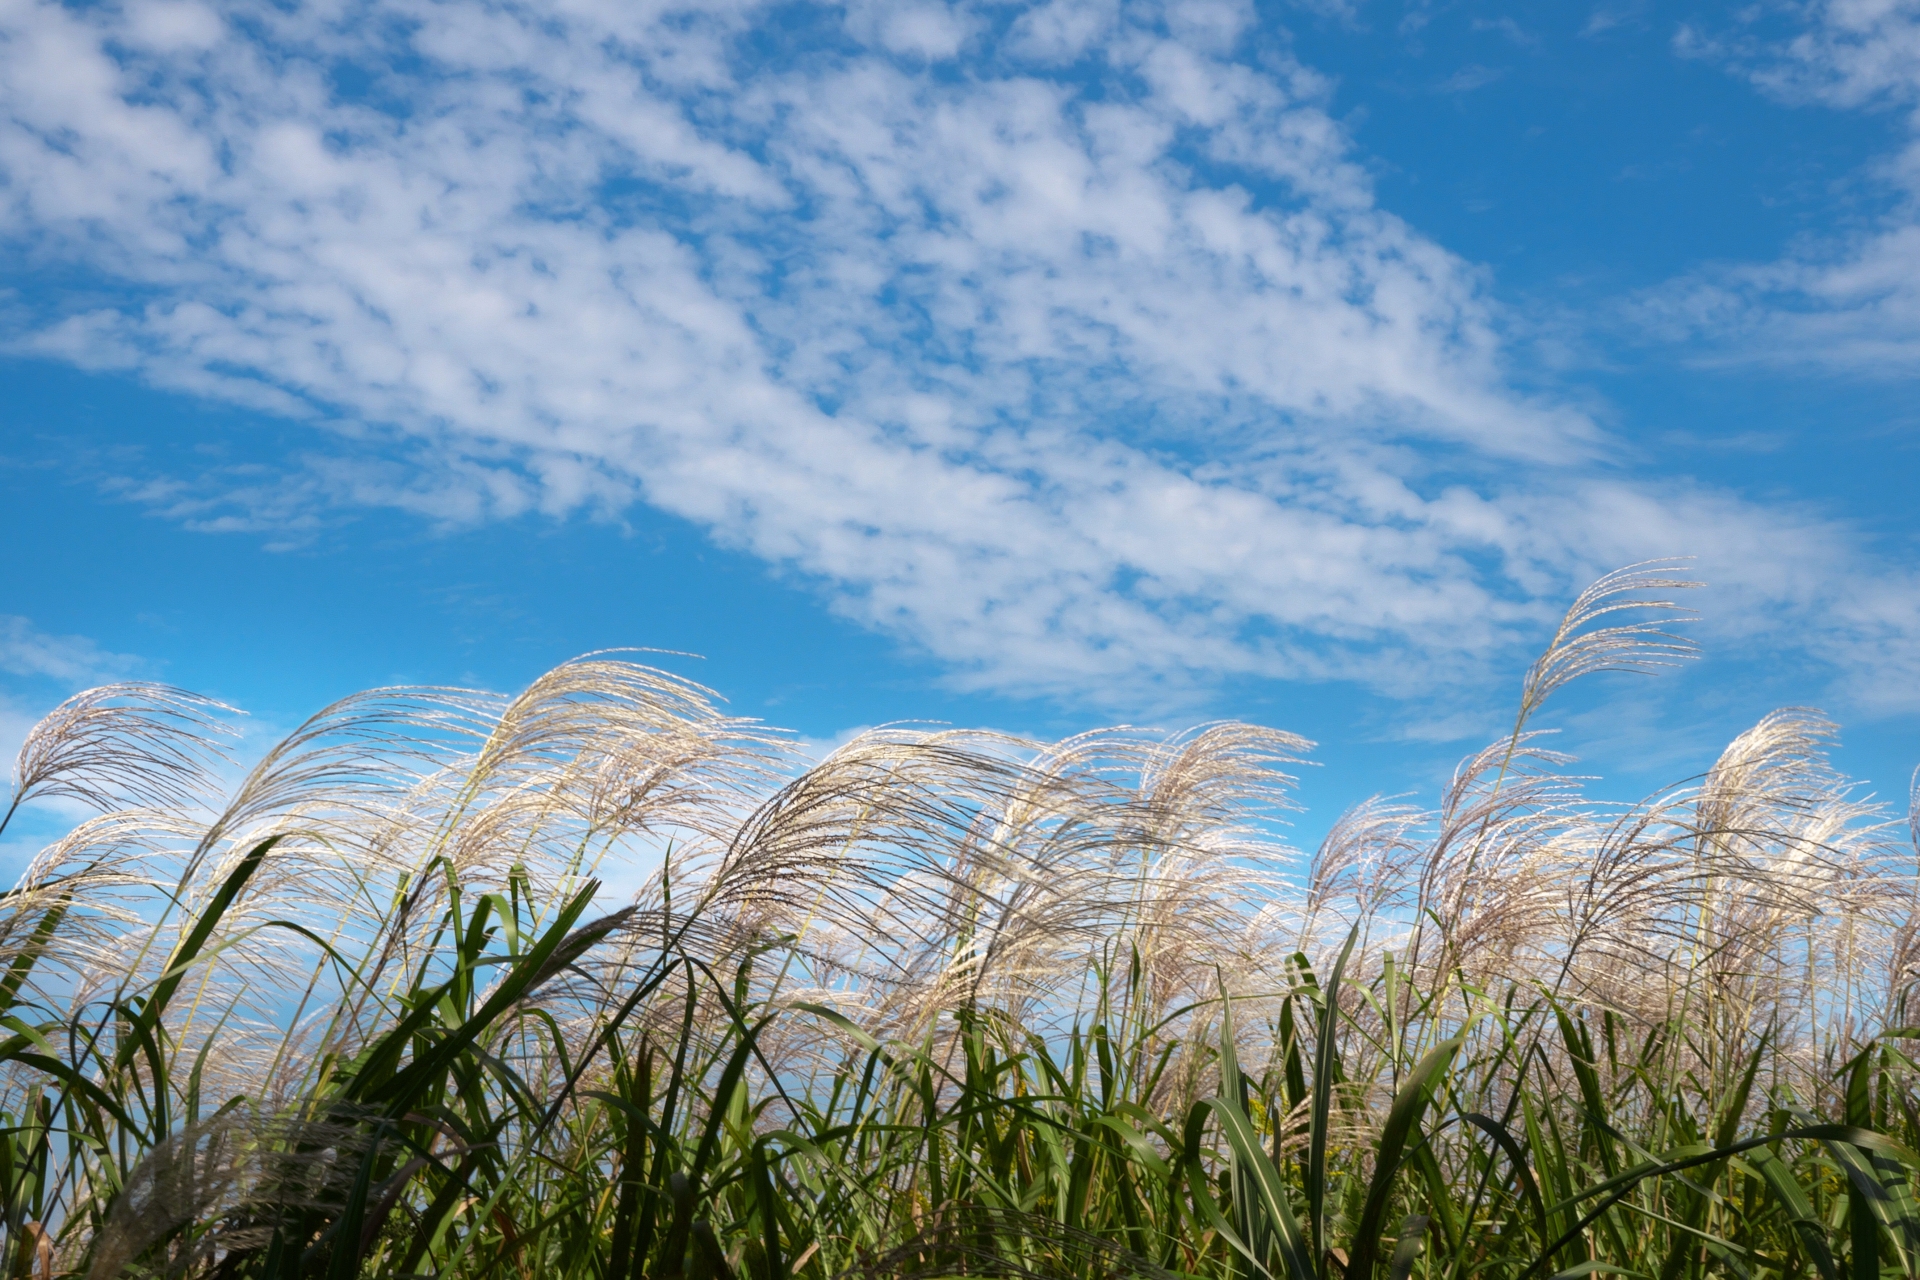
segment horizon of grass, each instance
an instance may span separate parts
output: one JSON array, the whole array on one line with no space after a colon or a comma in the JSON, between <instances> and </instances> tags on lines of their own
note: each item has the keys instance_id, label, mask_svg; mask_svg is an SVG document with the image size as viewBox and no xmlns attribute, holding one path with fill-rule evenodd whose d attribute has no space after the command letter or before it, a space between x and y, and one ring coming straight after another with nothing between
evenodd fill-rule
<instances>
[{"instance_id":1,"label":"horizon of grass","mask_svg":"<svg viewBox=\"0 0 1920 1280\"><path fill-rule=\"evenodd\" d=\"M0 903L0 1265L9 1277L512 1277L1199 1276L1257 1280L1541 1280L1611 1274L1643 1280L1862 1280L1920 1276L1914 986L1920 975L1915 837L1831 770L1817 712L1777 711L1736 739L1702 776L1631 807L1590 802L1528 724L1557 688L1598 670L1649 670L1692 653L1667 626L1686 582L1658 563L1608 574L1582 594L1525 680L1511 733L1463 762L1433 811L1375 799L1344 815L1305 863L1273 833L1307 742L1278 730L1224 721L1168 736L1107 729L1049 744L968 731L873 730L815 763L681 679L603 654L559 666L514 698L454 689L379 689L327 707L227 789L221 706L161 685L117 684L69 698L28 736L0 831L24 802L62 797L98 811L44 851ZM659 867L629 906L593 916L606 865Z\"/></svg>"}]
</instances>

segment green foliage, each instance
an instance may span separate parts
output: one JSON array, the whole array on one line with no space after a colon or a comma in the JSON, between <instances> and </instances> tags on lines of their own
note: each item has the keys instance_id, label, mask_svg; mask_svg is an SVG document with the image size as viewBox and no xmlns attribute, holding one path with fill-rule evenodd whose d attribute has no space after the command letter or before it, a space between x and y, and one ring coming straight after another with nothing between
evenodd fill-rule
<instances>
[{"instance_id":1,"label":"green foliage","mask_svg":"<svg viewBox=\"0 0 1920 1280\"><path fill-rule=\"evenodd\" d=\"M1912 858L1892 852L1875 817L1817 771L1812 721L1776 717L1736 744L1694 789L1627 813L1576 810L1528 737L1527 718L1552 689L1589 670L1641 666L1681 651L1671 634L1613 620L1663 579L1640 572L1587 593L1530 679L1513 735L1470 762L1436 815L1369 807L1336 828L1298 889L1270 822L1297 739L1237 725L1163 739L1097 734L1048 747L964 734L876 733L806 770L787 771L777 738L716 713L700 690L604 657L568 664L511 702L446 691L382 691L323 712L220 801L195 808L217 753L181 727L210 704L137 687L88 693L30 739L13 803L41 791L96 800L103 811L43 855L0 908L0 1262L9 1277L146 1275L297 1278L468 1276L778 1280L838 1276L1202 1276L1233 1280L1539 1280L1610 1274L1646 1280L1859 1280L1920 1275L1913 1033L1897 1023L1912 985ZM651 856L656 868L628 906L596 916L603 874Z\"/></svg>"}]
</instances>

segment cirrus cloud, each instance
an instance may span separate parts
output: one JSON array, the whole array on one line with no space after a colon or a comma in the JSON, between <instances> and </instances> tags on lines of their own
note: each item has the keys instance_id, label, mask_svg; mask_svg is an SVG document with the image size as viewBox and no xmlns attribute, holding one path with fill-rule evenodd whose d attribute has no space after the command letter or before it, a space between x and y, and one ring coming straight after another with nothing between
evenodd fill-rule
<instances>
[{"instance_id":1,"label":"cirrus cloud","mask_svg":"<svg viewBox=\"0 0 1920 1280\"><path fill-rule=\"evenodd\" d=\"M1517 387L1484 274L1381 208L1319 77L1237 3L821 6L460 0L336 0L299 7L150 0L82 7L0 0L0 235L24 262L91 275L93 290L20 287L7 320L10 346L321 424L371 426L286 483L207 493L153 477L127 490L206 528L297 527L316 503L377 501L452 520L647 502L819 583L838 609L945 659L960 682L1084 695L1124 685L1241 675L1354 678L1400 689L1535 635L1571 582L1620 561L1697 548L1752 626L1825 615L1857 552L1815 513L1765 511L1683 480L1628 480L1588 413ZM1903 628L1913 589L1903 578L1873 625ZM1831 627L1812 642L1842 661L1863 642Z\"/></svg>"},{"instance_id":2,"label":"cirrus cloud","mask_svg":"<svg viewBox=\"0 0 1920 1280\"><path fill-rule=\"evenodd\" d=\"M1766 38L1747 33L1717 34L1684 25L1675 44L1682 55L1721 61L1766 93L1796 105L1896 113L1904 118L1905 144L1860 176L1885 207L1882 213L1850 233L1810 237L1776 262L1725 264L1691 274L1649 295L1637 313L1679 336L1706 339L1723 358L1820 365L1879 376L1908 377L1920 352L1920 4L1910 0L1823 0L1792 10L1801 27L1788 37Z\"/></svg>"}]
</instances>

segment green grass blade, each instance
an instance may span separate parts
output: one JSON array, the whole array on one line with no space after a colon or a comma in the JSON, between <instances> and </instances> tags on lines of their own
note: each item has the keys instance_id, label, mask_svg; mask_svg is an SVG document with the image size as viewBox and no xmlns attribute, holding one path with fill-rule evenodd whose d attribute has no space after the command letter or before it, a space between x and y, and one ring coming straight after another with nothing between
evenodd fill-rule
<instances>
[{"instance_id":1,"label":"green grass blade","mask_svg":"<svg viewBox=\"0 0 1920 1280\"><path fill-rule=\"evenodd\" d=\"M1425 1215L1410 1215L1403 1221L1390 1266L1389 1280L1408 1280L1421 1251L1424 1236L1429 1224L1429 1218Z\"/></svg>"},{"instance_id":2,"label":"green grass blade","mask_svg":"<svg viewBox=\"0 0 1920 1280\"><path fill-rule=\"evenodd\" d=\"M1347 1280L1371 1280L1378 1257L1381 1230L1393 1184L1397 1177L1409 1136L1417 1129L1439 1077L1444 1073L1463 1042L1458 1038L1444 1042L1427 1053L1409 1074L1394 1101L1374 1153L1374 1168L1364 1205L1354 1237L1346 1274Z\"/></svg>"},{"instance_id":3,"label":"green grass blade","mask_svg":"<svg viewBox=\"0 0 1920 1280\"><path fill-rule=\"evenodd\" d=\"M1314 1280L1315 1274L1307 1242L1291 1206L1278 1170L1267 1156L1247 1116L1234 1099L1215 1096L1202 1104L1212 1112L1228 1145L1233 1166L1255 1197L1254 1205L1247 1206L1248 1218L1269 1228L1275 1236L1290 1280ZM1257 1242L1256 1232L1244 1231L1240 1233L1251 1258L1265 1271L1267 1262L1250 1251ZM1251 1211L1257 1206L1258 1217Z\"/></svg>"},{"instance_id":4,"label":"green grass blade","mask_svg":"<svg viewBox=\"0 0 1920 1280\"><path fill-rule=\"evenodd\" d=\"M1306 1192L1316 1280L1324 1280L1329 1243L1325 1233L1326 1153L1330 1131L1333 1081L1339 1068L1337 1033L1339 1018L1338 999L1344 972L1359 937L1357 923L1350 931L1324 988L1315 1051L1315 1069L1310 1124Z\"/></svg>"},{"instance_id":5,"label":"green grass blade","mask_svg":"<svg viewBox=\"0 0 1920 1280\"><path fill-rule=\"evenodd\" d=\"M367 1093L363 1101L384 1107L396 1115L409 1109L423 1089L440 1078L452 1061L496 1023L503 1014L547 978L603 938L625 918L625 913L609 916L572 934L568 932L598 891L598 882L590 882L571 898L536 944L512 967L480 1009L413 1063ZM402 1043L396 1037L391 1043L396 1049Z\"/></svg>"},{"instance_id":6,"label":"green grass blade","mask_svg":"<svg viewBox=\"0 0 1920 1280\"><path fill-rule=\"evenodd\" d=\"M1780 1204L1809 1258L1814 1264L1822 1280L1839 1280L1839 1271L1826 1235L1826 1224L1819 1219L1805 1191L1785 1163L1767 1145L1754 1148L1745 1158L1745 1162L1758 1171L1775 1200Z\"/></svg>"},{"instance_id":7,"label":"green grass blade","mask_svg":"<svg viewBox=\"0 0 1920 1280\"><path fill-rule=\"evenodd\" d=\"M1522 1195L1532 1215L1538 1239L1543 1242L1547 1239L1549 1230L1545 1206L1525 1153L1506 1125L1494 1117L1475 1112L1465 1112L1461 1118L1488 1134L1506 1156Z\"/></svg>"},{"instance_id":8,"label":"green grass blade","mask_svg":"<svg viewBox=\"0 0 1920 1280\"><path fill-rule=\"evenodd\" d=\"M5 1014L12 1009L21 989L71 905L72 894L63 895L41 918L28 941L15 956L9 965L4 980L0 980L0 1014Z\"/></svg>"},{"instance_id":9,"label":"green grass blade","mask_svg":"<svg viewBox=\"0 0 1920 1280\"><path fill-rule=\"evenodd\" d=\"M160 978L141 1004L135 1017L135 1034L124 1041L115 1061L116 1069L123 1070L130 1066L141 1045L158 1026L162 1015L185 974L240 893L281 837L273 836L259 842L250 849L223 882L186 937L179 942L166 961Z\"/></svg>"}]
</instances>

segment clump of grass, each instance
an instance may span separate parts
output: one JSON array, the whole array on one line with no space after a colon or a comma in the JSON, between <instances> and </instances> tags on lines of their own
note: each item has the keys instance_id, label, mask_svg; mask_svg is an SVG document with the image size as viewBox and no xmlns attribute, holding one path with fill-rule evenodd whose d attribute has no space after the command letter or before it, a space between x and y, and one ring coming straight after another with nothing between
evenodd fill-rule
<instances>
[{"instance_id":1,"label":"clump of grass","mask_svg":"<svg viewBox=\"0 0 1920 1280\"><path fill-rule=\"evenodd\" d=\"M1316 1280L1623 1275L1652 1280L1858 1280L1920 1272L1910 1011L1919 963L1912 842L1825 763L1830 724L1807 710L1768 716L1694 781L1627 808L1591 803L1529 725L1545 698L1580 675L1684 659L1668 566L1612 574L1583 594L1526 681L1512 733L1463 763L1433 812L1376 800L1343 817L1309 858L1275 835L1308 743L1278 731L1225 722L1169 737L1116 729L1045 744L980 733L879 730L812 765L692 684L604 654L565 664L513 699L449 689L378 690L329 707L223 791L218 706L171 689L110 685L57 708L23 750L12 806L56 793L100 811L39 855L0 908L0 1261L9 1275L695 1277L1178 1275ZM602 875L647 873L631 902L608 903Z\"/></svg>"}]
</instances>

